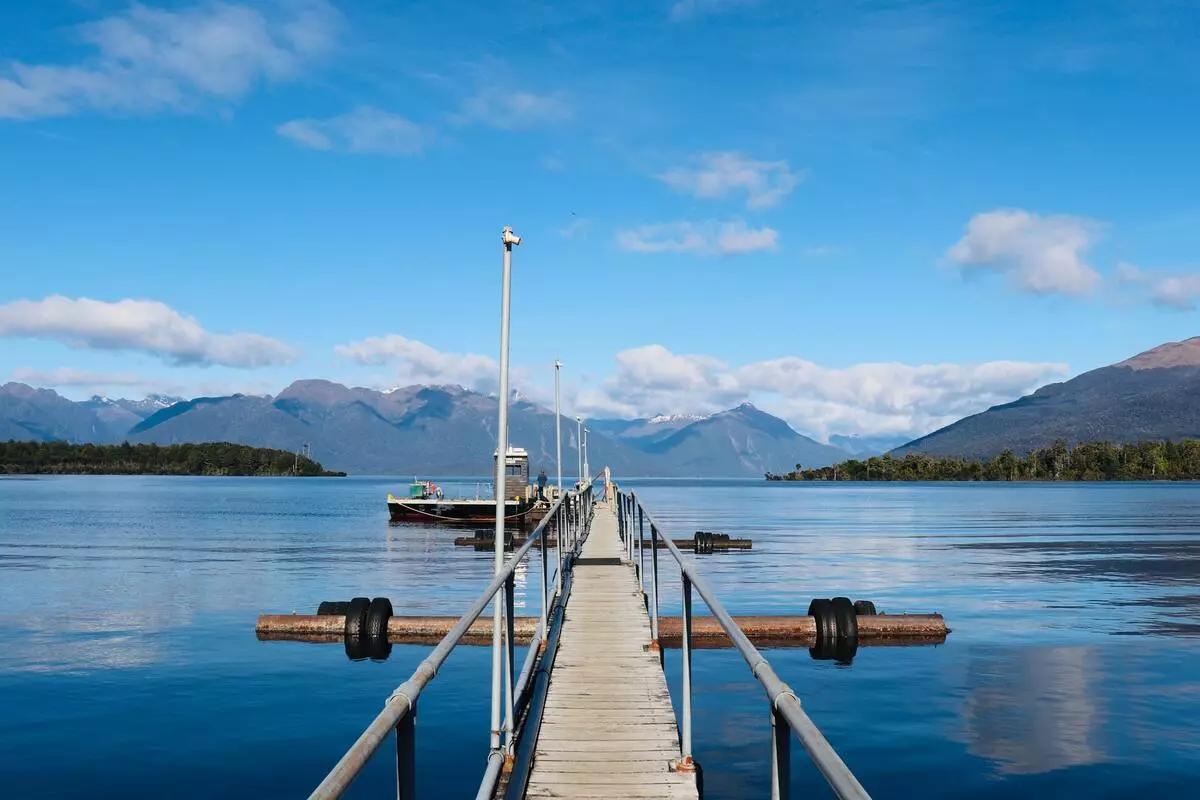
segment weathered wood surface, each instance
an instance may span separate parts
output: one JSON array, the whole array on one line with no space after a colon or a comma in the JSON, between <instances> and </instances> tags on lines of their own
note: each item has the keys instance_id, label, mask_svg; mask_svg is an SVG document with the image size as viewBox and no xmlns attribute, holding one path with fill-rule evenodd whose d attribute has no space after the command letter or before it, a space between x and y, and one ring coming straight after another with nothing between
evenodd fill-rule
<instances>
[{"instance_id":1,"label":"weathered wood surface","mask_svg":"<svg viewBox=\"0 0 1200 800\"><path fill-rule=\"evenodd\" d=\"M582 562L576 566L534 755L533 767L526 798L698 798L694 773L672 772L671 765L680 755L680 744L673 710L658 655L646 649L650 641L649 619L631 564L625 562L613 507L604 503L597 507L590 534L583 547ZM621 559L617 564L589 564L586 559Z\"/></svg>"},{"instance_id":2,"label":"weathered wood surface","mask_svg":"<svg viewBox=\"0 0 1200 800\"><path fill-rule=\"evenodd\" d=\"M867 646L884 643L936 643L944 640L950 630L940 614L897 614L857 617L860 644ZM733 618L753 644L765 646L811 646L816 640L814 619L808 616L742 615ZM329 641L341 641L345 617L296 614L262 614L257 619L256 632L263 640L330 635ZM459 621L459 617L443 616L406 616L392 616L389 622L389 638L393 643L438 642ZM730 646L730 641L715 618L698 614L694 619L693 644L696 648ZM682 636L682 618L678 616L661 616L659 620L660 642L667 647L678 647ZM491 644L491 619L480 619L471 625L463 640L464 644ZM527 643L537 627L537 617L517 617L514 621L515 639L522 644Z\"/></svg>"}]
</instances>

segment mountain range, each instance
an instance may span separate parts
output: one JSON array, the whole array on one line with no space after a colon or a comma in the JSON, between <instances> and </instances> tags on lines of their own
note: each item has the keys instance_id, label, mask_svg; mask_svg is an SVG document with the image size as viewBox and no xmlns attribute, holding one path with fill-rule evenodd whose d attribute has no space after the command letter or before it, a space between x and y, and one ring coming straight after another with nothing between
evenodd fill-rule
<instances>
[{"instance_id":1,"label":"mountain range","mask_svg":"<svg viewBox=\"0 0 1200 800\"><path fill-rule=\"evenodd\" d=\"M1021 456L1031 448L1048 446L1060 438L1070 444L1092 441L1128 442L1200 438L1200 336L1183 341L1164 344L1119 363L1089 371L1067 381L1044 386L1029 395L963 419L906 444L894 451L897 456L916 451L933 455L978 458L995 456L1008 449Z\"/></svg>"},{"instance_id":2,"label":"mountain range","mask_svg":"<svg viewBox=\"0 0 1200 800\"><path fill-rule=\"evenodd\" d=\"M51 391L13 382L0 387L0 439L109 443L123 441L164 444L223 441L294 451L306 442L325 468L360 473L446 475L487 473L495 446L497 398L450 386L410 386L383 392L320 380L300 380L273 397L241 395L187 399L154 396L138 401L99 398L75 403ZM747 404L708 416L663 416L637 420L587 420L589 467L612 466L617 474L664 476L757 476L797 464L824 465L846 458L847 452L817 442L794 431L786 422ZM510 406L509 441L530 451L532 467L554 473L555 429L553 412L518 396ZM563 417L564 475L577 473L576 423Z\"/></svg>"},{"instance_id":3,"label":"mountain range","mask_svg":"<svg viewBox=\"0 0 1200 800\"><path fill-rule=\"evenodd\" d=\"M897 457L912 452L969 458L992 457L1007 449L1019 454L1063 440L1070 444L1088 441L1129 442L1200 437L1200 336L1180 342L1167 343L1111 366L1096 369L971 416L907 443L892 437L833 436L828 446L796 432L784 421L747 404L711 415L667 414L639 419L588 419L590 467L612 466L617 474L673 477L761 476L764 472L814 466L891 451ZM222 441L294 451L306 442L325 467L349 472L434 475L487 473L495 443L497 398L458 387L414 385L383 392L320 380L298 380L274 397L239 395L186 399L156 395L140 400L93 398L77 403L48 390L13 382L0 387L0 439L109 443L124 441L162 444ZM533 468L554 472L555 429L553 412L518 395L510 406L510 441L529 450ZM564 474L574 476L577 462L576 423L563 417Z\"/></svg>"}]
</instances>

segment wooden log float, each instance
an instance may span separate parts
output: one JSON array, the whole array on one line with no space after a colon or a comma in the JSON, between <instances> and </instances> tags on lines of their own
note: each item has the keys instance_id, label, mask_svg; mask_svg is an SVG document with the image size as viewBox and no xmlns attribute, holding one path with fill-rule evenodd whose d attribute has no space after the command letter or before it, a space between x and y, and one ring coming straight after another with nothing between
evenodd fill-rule
<instances>
[{"instance_id":1,"label":"wooden log float","mask_svg":"<svg viewBox=\"0 0 1200 800\"><path fill-rule=\"evenodd\" d=\"M752 539L728 539L726 540L713 540L712 545L713 551L732 550L752 550ZM494 539L484 539L473 537L456 537L454 542L456 546L490 550L494 549ZM674 539L673 542L679 550L695 550L695 539ZM506 550L524 545L526 537L514 536L506 545ZM555 537L549 537L547 541L547 547L554 548L558 545ZM667 549L664 541L660 539L657 544L658 549ZM650 540L646 539L644 543L644 549L653 549ZM632 549L637 550L641 547L635 539Z\"/></svg>"},{"instance_id":2,"label":"wooden log float","mask_svg":"<svg viewBox=\"0 0 1200 800\"><path fill-rule=\"evenodd\" d=\"M859 645L890 644L940 644L950 632L941 614L881 614L857 616ZM345 617L337 615L264 614L259 616L256 625L256 636L261 640L291 640L319 642L342 642ZM816 626L812 616L755 615L733 617L752 643L771 647L810 646L816 641ZM389 640L395 644L432 644L444 637L460 618L447 616L392 616L388 624ZM697 615L693 619L693 645L699 649L730 647L728 638L714 617ZM678 647L682 638L682 618L678 616L659 617L659 643L667 647ZM472 625L462 640L463 644L491 644L492 620L481 618ZM515 640L519 644L528 643L537 627L537 617L517 617L514 621Z\"/></svg>"}]
</instances>

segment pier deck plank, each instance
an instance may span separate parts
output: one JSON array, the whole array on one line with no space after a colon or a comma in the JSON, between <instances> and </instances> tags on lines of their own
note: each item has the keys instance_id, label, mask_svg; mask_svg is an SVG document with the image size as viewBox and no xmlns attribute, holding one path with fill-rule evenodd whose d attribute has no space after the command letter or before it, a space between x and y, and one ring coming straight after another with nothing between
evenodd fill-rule
<instances>
[{"instance_id":1,"label":"pier deck plank","mask_svg":"<svg viewBox=\"0 0 1200 800\"><path fill-rule=\"evenodd\" d=\"M694 800L699 797L694 774L671 771L671 764L680 756L680 743L669 693L658 655L645 649L651 638L649 620L632 565L625 558L613 505L599 503L574 576L535 750L527 798L664 798Z\"/></svg>"}]
</instances>

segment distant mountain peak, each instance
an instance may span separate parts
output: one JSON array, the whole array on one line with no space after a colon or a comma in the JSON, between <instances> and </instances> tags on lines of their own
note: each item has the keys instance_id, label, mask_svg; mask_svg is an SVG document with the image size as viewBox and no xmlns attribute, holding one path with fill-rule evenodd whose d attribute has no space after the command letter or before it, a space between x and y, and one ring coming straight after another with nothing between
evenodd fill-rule
<instances>
[{"instance_id":1,"label":"distant mountain peak","mask_svg":"<svg viewBox=\"0 0 1200 800\"><path fill-rule=\"evenodd\" d=\"M1136 370L1194 366L1200 366L1200 335L1182 341L1165 343L1119 363L1114 366L1123 366Z\"/></svg>"}]
</instances>

